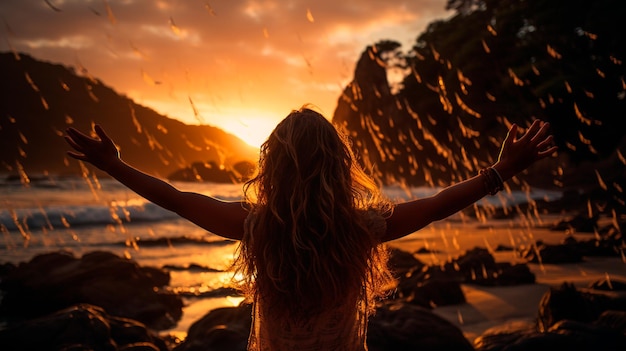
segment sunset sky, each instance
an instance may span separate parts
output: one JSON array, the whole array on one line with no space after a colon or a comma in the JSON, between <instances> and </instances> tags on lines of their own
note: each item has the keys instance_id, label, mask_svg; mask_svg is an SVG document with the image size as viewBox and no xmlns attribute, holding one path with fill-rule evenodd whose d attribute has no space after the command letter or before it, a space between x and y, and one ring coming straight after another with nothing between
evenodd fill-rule
<instances>
[{"instance_id":1,"label":"sunset sky","mask_svg":"<svg viewBox=\"0 0 626 351\"><path fill-rule=\"evenodd\" d=\"M387 1L383 0L293 0L289 1L257 0L0 0L0 12L4 26L0 50L25 52L38 59L86 69L89 73L117 91L161 113L189 124L208 124L219 127L238 136L253 145L259 145L286 114L305 103L313 103L330 119L342 89L351 79L356 61L366 46L384 39L397 40L407 52L417 37L432 20L445 18L450 14L445 11L446 0Z\"/></svg>"}]
</instances>

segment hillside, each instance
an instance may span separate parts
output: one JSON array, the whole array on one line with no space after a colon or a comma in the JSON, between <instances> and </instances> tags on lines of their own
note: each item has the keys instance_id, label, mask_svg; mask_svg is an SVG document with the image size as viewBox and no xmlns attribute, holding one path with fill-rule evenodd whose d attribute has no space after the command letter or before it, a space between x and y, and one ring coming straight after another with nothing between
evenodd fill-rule
<instances>
[{"instance_id":1,"label":"hillside","mask_svg":"<svg viewBox=\"0 0 626 351\"><path fill-rule=\"evenodd\" d=\"M162 115L121 95L95 78L61 65L40 61L25 54L0 53L0 66L2 70L0 108L0 173L16 174L22 167L26 174L78 174L81 170L78 162L66 156L67 145L62 137L65 129L70 126L85 131L91 130L93 124L101 124L119 146L124 159L138 168L161 177L165 177L194 163L206 164L228 169L241 169L242 164L255 163L259 150L216 127L188 125Z\"/></svg>"},{"instance_id":2,"label":"hillside","mask_svg":"<svg viewBox=\"0 0 626 351\"><path fill-rule=\"evenodd\" d=\"M387 39L365 48L357 64L353 78L339 98L332 121L345 127L355 141L354 145L366 168L372 170L384 184L398 184L443 186L468 177L496 161L500 144L512 123L526 128L535 118L550 122L555 144L559 146L559 158L543 160L508 184L512 186L571 187L599 187L613 194L623 203L623 189L626 184L626 130L624 120L626 113L626 37L621 13L615 0L571 3L563 1L515 0L504 2L485 2L481 7L470 1L450 1L448 5L458 5L457 14L444 21L433 22L416 40L411 52L401 52L399 43ZM390 71L403 71L404 79L392 85L388 79Z\"/></svg>"}]
</instances>

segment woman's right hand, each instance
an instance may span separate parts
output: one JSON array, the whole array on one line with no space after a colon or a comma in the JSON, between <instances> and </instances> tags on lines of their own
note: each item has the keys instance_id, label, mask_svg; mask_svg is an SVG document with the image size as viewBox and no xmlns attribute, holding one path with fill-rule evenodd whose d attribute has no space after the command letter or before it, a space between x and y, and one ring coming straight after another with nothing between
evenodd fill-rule
<instances>
[{"instance_id":1,"label":"woman's right hand","mask_svg":"<svg viewBox=\"0 0 626 351\"><path fill-rule=\"evenodd\" d=\"M91 163L96 167L106 172L109 170L111 166L120 161L120 156L118 148L99 125L95 125L94 130L99 138L93 138L73 128L68 128L64 137L67 142L75 151L68 151L67 154L73 158Z\"/></svg>"}]
</instances>

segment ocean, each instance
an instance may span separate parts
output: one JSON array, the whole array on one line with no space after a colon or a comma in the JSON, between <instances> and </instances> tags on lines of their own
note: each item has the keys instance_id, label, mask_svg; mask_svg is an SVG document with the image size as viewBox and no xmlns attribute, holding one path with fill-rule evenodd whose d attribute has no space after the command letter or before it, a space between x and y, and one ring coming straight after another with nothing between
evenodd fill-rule
<instances>
[{"instance_id":1,"label":"ocean","mask_svg":"<svg viewBox=\"0 0 626 351\"><path fill-rule=\"evenodd\" d=\"M62 250L72 251L77 258L90 251L108 251L134 260L143 265L167 268L171 274L171 289L186 294L186 306L183 318L172 332L184 335L189 325L214 307L238 305L242 298L237 296L206 297L206 293L221 288L231 278L227 270L238 244L212 234L147 201L116 181L108 178L84 177L33 177L28 181L0 175L0 263L11 262L15 264L29 260L37 254ZM402 247L403 243L418 241L426 247L435 245L444 246L451 255L453 247L460 251L466 246L459 235L467 225L481 225L480 221L454 216L447 221L443 221L396 242L396 246ZM178 189L210 195L225 200L239 200L242 196L242 184L187 183L173 182ZM559 192L534 190L530 192L504 192L494 197L486 197L481 202L495 206L510 205L538 198L555 199L561 196ZM434 194L440 190L426 187L411 188L389 186L382 190L393 201L399 202ZM490 237L473 238L473 243L484 243L488 240L494 245L529 239L516 234L515 238L507 236L496 242ZM511 227L511 221L499 221L501 226ZM520 222L534 223L539 219L527 218ZM519 218L514 226L519 227Z\"/></svg>"}]
</instances>

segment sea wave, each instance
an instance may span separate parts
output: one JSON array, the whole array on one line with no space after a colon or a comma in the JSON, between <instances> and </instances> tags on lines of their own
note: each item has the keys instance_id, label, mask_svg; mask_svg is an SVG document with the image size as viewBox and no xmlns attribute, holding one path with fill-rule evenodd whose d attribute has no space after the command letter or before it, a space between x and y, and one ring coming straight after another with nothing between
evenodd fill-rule
<instances>
[{"instance_id":1,"label":"sea wave","mask_svg":"<svg viewBox=\"0 0 626 351\"><path fill-rule=\"evenodd\" d=\"M115 180L109 179L100 179L96 186L87 180L78 178L64 178L41 181L49 186L25 186L16 181L0 181L0 199L0 229L11 232L33 229L42 229L46 230L135 223L161 222L181 218L175 213L164 209L142 198ZM479 204L495 206L510 206L542 198L546 200L560 198L561 192L533 189L527 192L517 191L504 191L495 196L489 196L479 201ZM190 191L208 195L227 201L242 200L241 184L190 183L176 182L173 184L183 191ZM382 191L391 201L400 202L426 197L437 193L442 188L419 187L385 186Z\"/></svg>"},{"instance_id":2,"label":"sea wave","mask_svg":"<svg viewBox=\"0 0 626 351\"><path fill-rule=\"evenodd\" d=\"M60 206L27 208L9 209L0 210L0 225L10 231L40 228L46 228L51 230L57 228L72 228L86 226L98 226L123 223L158 222L179 218L177 214L150 203L126 206L115 203L105 205L80 205Z\"/></svg>"},{"instance_id":3,"label":"sea wave","mask_svg":"<svg viewBox=\"0 0 626 351\"><path fill-rule=\"evenodd\" d=\"M204 237L179 236L177 237L146 238L141 238L136 240L137 245L144 247L169 247L181 245L196 245L219 246L233 245L234 241L229 239L217 240ZM127 241L122 241L112 244L114 245L127 246Z\"/></svg>"}]
</instances>

